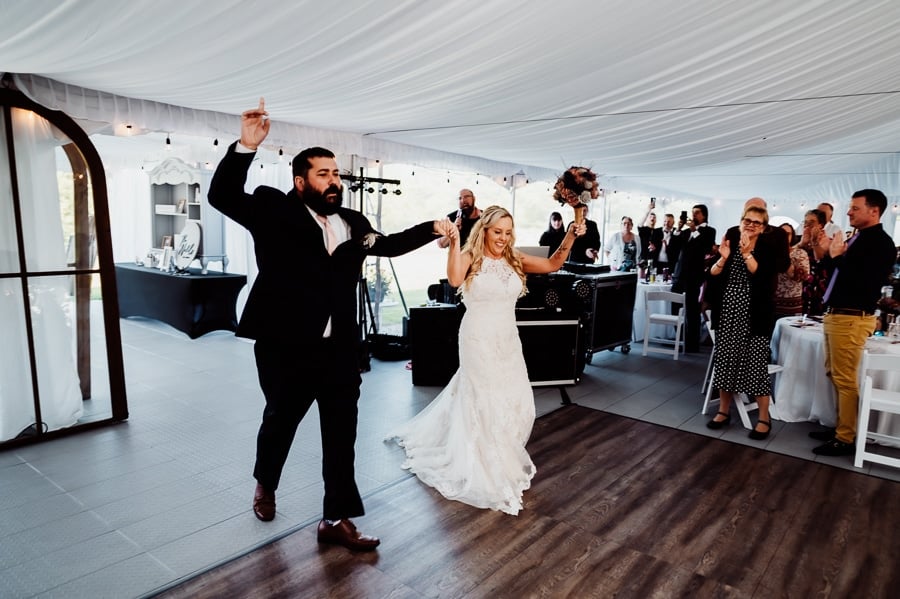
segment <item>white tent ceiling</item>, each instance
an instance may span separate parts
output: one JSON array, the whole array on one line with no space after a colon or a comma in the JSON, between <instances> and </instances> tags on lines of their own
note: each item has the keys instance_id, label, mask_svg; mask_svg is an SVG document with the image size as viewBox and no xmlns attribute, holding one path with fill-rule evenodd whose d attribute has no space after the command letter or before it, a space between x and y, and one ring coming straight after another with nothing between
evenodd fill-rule
<instances>
[{"instance_id":1,"label":"white tent ceiling","mask_svg":"<svg viewBox=\"0 0 900 599\"><path fill-rule=\"evenodd\" d=\"M14 79L31 96L85 120L231 140L238 133L236 115L264 96L273 121L272 144L293 151L314 143L373 158L473 169L490 175L522 167L535 179L571 164L587 164L604 174L607 187L702 198L741 199L758 195L776 200L846 198L853 189L872 186L899 196L900 84L900 1L762 0L594 0L495 2L480 0L204 1L162 0L113 3L97 0L0 0L0 72L40 75Z\"/></svg>"}]
</instances>

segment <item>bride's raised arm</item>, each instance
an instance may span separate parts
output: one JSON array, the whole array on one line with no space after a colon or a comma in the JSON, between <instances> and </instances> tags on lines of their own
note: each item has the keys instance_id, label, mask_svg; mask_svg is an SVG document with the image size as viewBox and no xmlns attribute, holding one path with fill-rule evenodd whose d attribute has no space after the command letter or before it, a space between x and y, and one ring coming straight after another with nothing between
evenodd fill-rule
<instances>
[{"instance_id":1,"label":"bride's raised arm","mask_svg":"<svg viewBox=\"0 0 900 599\"><path fill-rule=\"evenodd\" d=\"M586 230L586 226L583 222L579 224L573 223L569 225L566 235L563 240L558 249L548 258L537 257L522 253L519 253L519 257L522 262L523 269L525 273L541 274L553 272L558 270L562 267L570 253L575 238L585 234Z\"/></svg>"}]
</instances>

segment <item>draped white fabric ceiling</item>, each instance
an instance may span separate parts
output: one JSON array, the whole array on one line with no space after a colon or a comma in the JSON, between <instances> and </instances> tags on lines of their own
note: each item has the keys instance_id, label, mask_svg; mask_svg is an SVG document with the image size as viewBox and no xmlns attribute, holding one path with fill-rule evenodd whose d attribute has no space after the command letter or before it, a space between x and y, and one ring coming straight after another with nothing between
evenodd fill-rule
<instances>
[{"instance_id":1,"label":"draped white fabric ceiling","mask_svg":"<svg viewBox=\"0 0 900 599\"><path fill-rule=\"evenodd\" d=\"M237 131L234 116L264 96L273 121L272 146L295 150L314 142L363 156L504 174L521 167L535 179L574 163L592 165L612 188L732 200L758 195L774 199L847 197L853 189L875 185L894 197L900 195L898 154L900 139L900 2L831 0L763 1L741 0L492 2L483 0L203 1L162 0L115 3L100 1L0 0L0 72L40 75L43 79L18 79L39 102L51 101L77 118L120 125L130 121L144 129L233 139Z\"/></svg>"}]
</instances>

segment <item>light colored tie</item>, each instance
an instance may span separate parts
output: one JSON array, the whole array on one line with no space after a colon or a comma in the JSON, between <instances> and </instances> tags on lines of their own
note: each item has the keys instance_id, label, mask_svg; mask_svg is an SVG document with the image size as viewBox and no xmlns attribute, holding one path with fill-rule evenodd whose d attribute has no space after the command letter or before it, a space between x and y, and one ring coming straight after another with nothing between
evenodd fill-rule
<instances>
[{"instance_id":1,"label":"light colored tie","mask_svg":"<svg viewBox=\"0 0 900 599\"><path fill-rule=\"evenodd\" d=\"M332 254L338 244L336 235L327 217L322 215L317 215L317 217L323 224L326 241L326 247L329 254Z\"/></svg>"}]
</instances>

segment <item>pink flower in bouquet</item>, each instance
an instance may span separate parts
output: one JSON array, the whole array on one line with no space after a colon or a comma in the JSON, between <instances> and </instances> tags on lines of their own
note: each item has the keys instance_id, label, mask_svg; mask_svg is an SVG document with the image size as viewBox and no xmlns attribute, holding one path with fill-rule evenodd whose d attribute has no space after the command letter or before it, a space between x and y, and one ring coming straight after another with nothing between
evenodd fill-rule
<instances>
[{"instance_id":1,"label":"pink flower in bouquet","mask_svg":"<svg viewBox=\"0 0 900 599\"><path fill-rule=\"evenodd\" d=\"M553 198L561 204L567 204L571 206L582 206L599 197L600 188L597 182L597 176L590 168L579 166L572 166L559 177L556 183Z\"/></svg>"}]
</instances>

